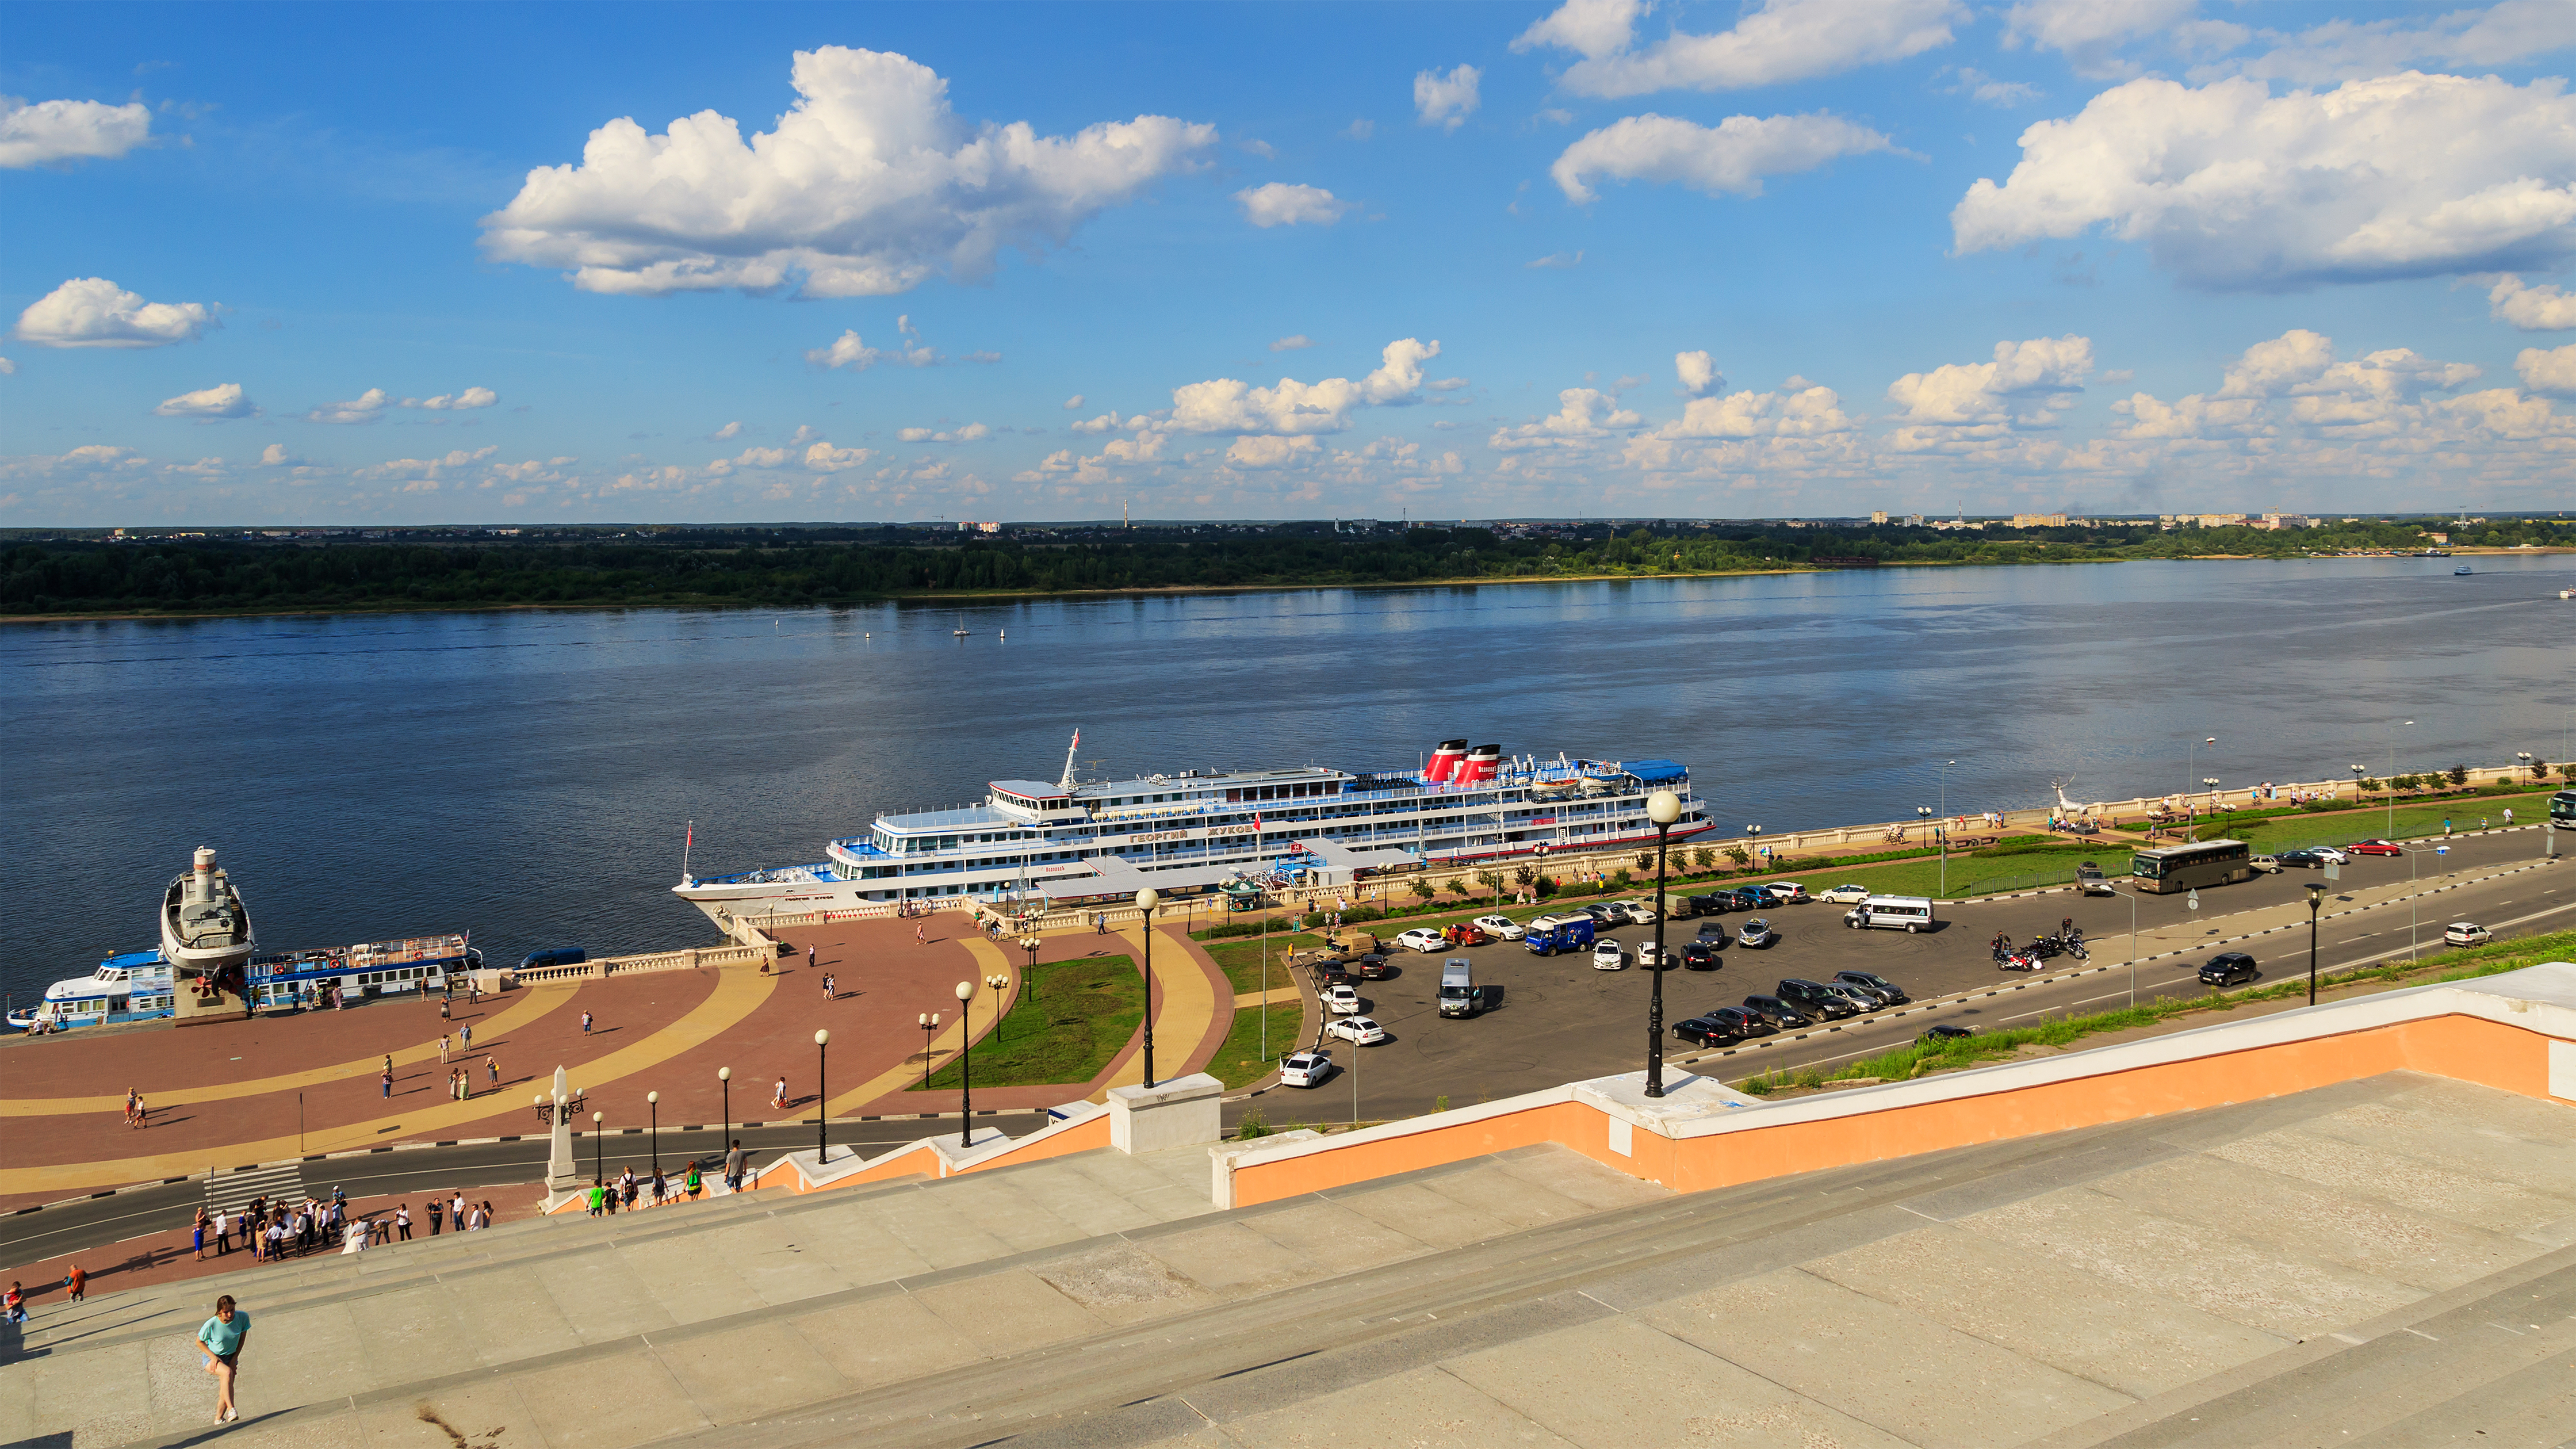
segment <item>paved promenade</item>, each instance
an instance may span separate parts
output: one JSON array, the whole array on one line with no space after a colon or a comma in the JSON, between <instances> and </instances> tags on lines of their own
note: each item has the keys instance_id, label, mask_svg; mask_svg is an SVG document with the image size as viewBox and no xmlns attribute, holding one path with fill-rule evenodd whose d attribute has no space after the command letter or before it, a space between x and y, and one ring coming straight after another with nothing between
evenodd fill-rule
<instances>
[{"instance_id":1,"label":"paved promenade","mask_svg":"<svg viewBox=\"0 0 2576 1449\"><path fill-rule=\"evenodd\" d=\"M812 1118L817 1105L815 1029L830 1028L830 1114L843 1117L958 1110L956 1093L907 1090L967 1042L953 984L1005 975L1004 1009L1016 998L1026 956L993 943L959 914L843 923L784 933L797 952L769 972L706 969L529 986L440 1014L437 1000L381 1002L342 1011L201 1027L157 1026L0 1043L0 1211L86 1192L254 1163L412 1142L451 1141L538 1131L529 1102L561 1063L609 1129L645 1124L653 1091L663 1126ZM1195 1069L1213 1056L1230 1024L1231 994L1213 963L1178 931L1163 930L1155 943L1157 1071L1167 1077ZM1133 1044L1093 1082L985 1090L977 1109L1049 1106L1141 1078L1141 1056ZM1142 957L1142 935L1075 930L1046 937L1041 962L1108 953ZM979 989L970 1020L976 1038L991 1030L995 994ZM128 1127L121 1112L128 1087L144 1094L149 1125ZM470 1070L474 1096L451 1101L446 1084L450 1063ZM918 1016L936 1009L943 1019L925 1060ZM395 1075L390 1096L381 1083L388 1055ZM470 1051L455 1047L466 1026L475 1036ZM779 1077L786 1078L784 1106L773 1102ZM715 1073L733 1071L729 1097Z\"/></svg>"}]
</instances>

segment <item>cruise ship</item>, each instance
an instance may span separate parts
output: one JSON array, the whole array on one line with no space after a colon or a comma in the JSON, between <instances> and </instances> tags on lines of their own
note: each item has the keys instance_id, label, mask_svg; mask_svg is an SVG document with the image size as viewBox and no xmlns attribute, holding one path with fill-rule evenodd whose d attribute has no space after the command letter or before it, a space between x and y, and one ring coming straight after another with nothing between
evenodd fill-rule
<instances>
[{"instance_id":1,"label":"cruise ship","mask_svg":"<svg viewBox=\"0 0 2576 1449\"><path fill-rule=\"evenodd\" d=\"M824 861L704 878L685 873L674 891L724 927L736 919L917 902L1057 907L1125 900L1146 885L1175 898L1279 880L1324 887L1351 885L1385 871L1468 866L1491 861L1652 843L1657 832L1644 811L1650 793L1670 789L1683 802L1674 842L1711 828L1683 765L1667 759L1615 760L1504 755L1502 746L1443 741L1418 770L1354 771L1314 765L1266 770L1198 770L1078 783L1072 766L1078 731L1059 781L994 780L981 803L956 809L880 815L867 834L829 841Z\"/></svg>"}]
</instances>

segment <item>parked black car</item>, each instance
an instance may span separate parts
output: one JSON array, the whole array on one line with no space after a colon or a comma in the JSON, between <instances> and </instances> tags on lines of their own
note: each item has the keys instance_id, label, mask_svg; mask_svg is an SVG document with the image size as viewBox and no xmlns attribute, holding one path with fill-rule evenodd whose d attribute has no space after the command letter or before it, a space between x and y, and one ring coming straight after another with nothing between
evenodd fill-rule
<instances>
[{"instance_id":1,"label":"parked black car","mask_svg":"<svg viewBox=\"0 0 2576 1449\"><path fill-rule=\"evenodd\" d=\"M1933 1044L1972 1037L1976 1034L1972 1028L1947 1024L1938 1024L1928 1028L1915 1039L1918 1044Z\"/></svg>"},{"instance_id":2,"label":"parked black car","mask_svg":"<svg viewBox=\"0 0 2576 1449\"><path fill-rule=\"evenodd\" d=\"M1761 1014L1749 1008L1731 1006L1717 1008L1703 1014L1707 1019L1725 1024L1742 1036L1757 1036L1770 1034L1774 1029Z\"/></svg>"},{"instance_id":3,"label":"parked black car","mask_svg":"<svg viewBox=\"0 0 2576 1449\"><path fill-rule=\"evenodd\" d=\"M1722 941L1731 937L1730 928L1722 922L1712 921L1705 921L1698 927L1697 936L1701 939L1716 939Z\"/></svg>"},{"instance_id":4,"label":"parked black car","mask_svg":"<svg viewBox=\"0 0 2576 1449\"><path fill-rule=\"evenodd\" d=\"M2298 867L2307 868L2321 867L2322 859L2315 851L2304 849L2294 849L2275 853L2274 860L2284 868Z\"/></svg>"},{"instance_id":5,"label":"parked black car","mask_svg":"<svg viewBox=\"0 0 2576 1449\"><path fill-rule=\"evenodd\" d=\"M2227 986L2255 980L2260 974L2258 965L2252 956L2241 952L2227 952L2214 957L2200 968L2198 974L2199 980L2206 985Z\"/></svg>"},{"instance_id":6,"label":"parked black car","mask_svg":"<svg viewBox=\"0 0 2576 1449\"><path fill-rule=\"evenodd\" d=\"M1758 887L1747 887L1730 891L1731 909L1742 911L1767 910L1773 903L1767 893Z\"/></svg>"},{"instance_id":7,"label":"parked black car","mask_svg":"<svg viewBox=\"0 0 2576 1449\"><path fill-rule=\"evenodd\" d=\"M1674 1024L1670 1029L1673 1036L1681 1040L1705 1046L1726 1045L1738 1039L1739 1033L1712 1017L1696 1017Z\"/></svg>"},{"instance_id":8,"label":"parked black car","mask_svg":"<svg viewBox=\"0 0 2576 1449\"><path fill-rule=\"evenodd\" d=\"M1691 895L1687 899L1690 909L1696 915L1715 915L1732 908L1733 904L1732 891L1712 894Z\"/></svg>"},{"instance_id":9,"label":"parked black car","mask_svg":"<svg viewBox=\"0 0 2576 1449\"><path fill-rule=\"evenodd\" d=\"M1364 980L1383 980L1393 974L1394 969L1388 957L1381 953L1369 953L1360 956L1349 962L1346 968L1350 974Z\"/></svg>"},{"instance_id":10,"label":"parked black car","mask_svg":"<svg viewBox=\"0 0 2576 1449\"><path fill-rule=\"evenodd\" d=\"M1779 1028L1804 1027L1813 1024L1812 1014L1774 995L1757 994L1744 997L1742 1005Z\"/></svg>"},{"instance_id":11,"label":"parked black car","mask_svg":"<svg viewBox=\"0 0 2576 1449\"><path fill-rule=\"evenodd\" d=\"M1862 1014L1862 1008L1856 1003L1816 982L1797 978L1782 979L1775 988L1775 994L1804 1012L1828 1020L1838 1020Z\"/></svg>"},{"instance_id":12,"label":"parked black car","mask_svg":"<svg viewBox=\"0 0 2576 1449\"><path fill-rule=\"evenodd\" d=\"M1911 997L1895 984L1876 974L1853 970L1837 972L1834 981L1864 988L1876 993L1890 1005L1906 1005L1911 1003Z\"/></svg>"},{"instance_id":13,"label":"parked black car","mask_svg":"<svg viewBox=\"0 0 2576 1449\"><path fill-rule=\"evenodd\" d=\"M1718 970L1721 964L1718 947L1722 941L1722 937L1715 940L1704 938L1687 943L1682 947L1680 955L1683 968L1690 970Z\"/></svg>"}]
</instances>

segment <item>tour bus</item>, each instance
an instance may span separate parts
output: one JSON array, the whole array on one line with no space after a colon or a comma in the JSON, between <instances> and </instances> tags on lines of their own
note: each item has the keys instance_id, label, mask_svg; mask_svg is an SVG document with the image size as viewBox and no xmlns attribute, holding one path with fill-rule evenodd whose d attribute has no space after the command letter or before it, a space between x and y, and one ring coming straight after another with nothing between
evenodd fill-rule
<instances>
[{"instance_id":1,"label":"tour bus","mask_svg":"<svg viewBox=\"0 0 2576 1449\"><path fill-rule=\"evenodd\" d=\"M2558 791L2553 795L2549 805L2549 821L2562 828L2576 828L2576 789Z\"/></svg>"},{"instance_id":2,"label":"tour bus","mask_svg":"<svg viewBox=\"0 0 2576 1449\"><path fill-rule=\"evenodd\" d=\"M1846 915L1846 925L1853 928L1877 927L1900 928L1912 934L1931 929L1935 923L1932 900L1928 898L1872 895Z\"/></svg>"},{"instance_id":3,"label":"tour bus","mask_svg":"<svg viewBox=\"0 0 2576 1449\"><path fill-rule=\"evenodd\" d=\"M2146 893L2179 893L2207 886L2245 881L2253 875L2250 846L2242 841L2225 839L2138 850L2131 865L2136 890Z\"/></svg>"}]
</instances>

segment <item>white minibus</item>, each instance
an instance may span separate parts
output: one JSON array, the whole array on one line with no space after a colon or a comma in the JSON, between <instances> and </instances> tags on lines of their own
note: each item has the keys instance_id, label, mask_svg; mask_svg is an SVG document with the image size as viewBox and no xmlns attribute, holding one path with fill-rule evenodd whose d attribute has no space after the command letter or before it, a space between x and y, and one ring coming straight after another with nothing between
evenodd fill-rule
<instances>
[{"instance_id":1,"label":"white minibus","mask_svg":"<svg viewBox=\"0 0 2576 1449\"><path fill-rule=\"evenodd\" d=\"M1901 928L1911 933L1929 930L1934 924L1933 903L1929 898L1874 895L1850 911L1845 917L1847 926L1854 928L1875 927Z\"/></svg>"}]
</instances>

